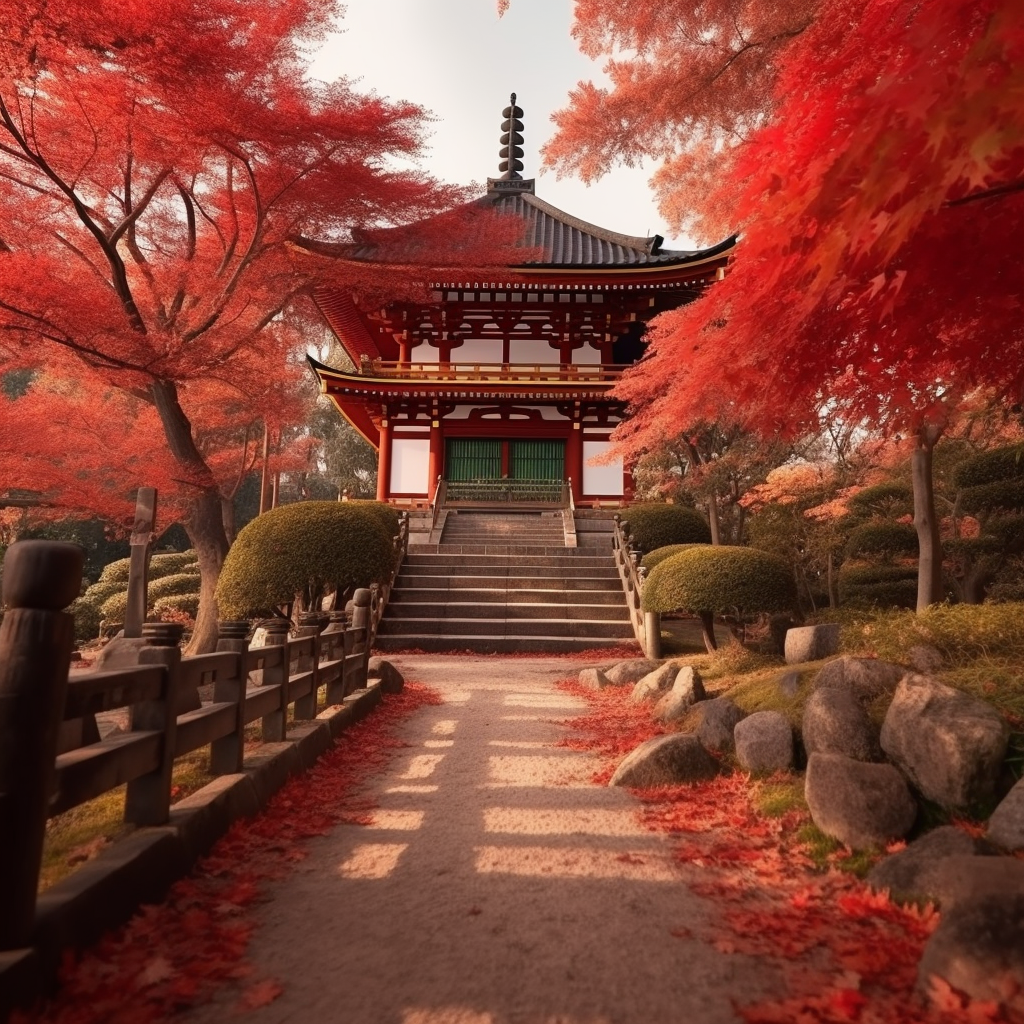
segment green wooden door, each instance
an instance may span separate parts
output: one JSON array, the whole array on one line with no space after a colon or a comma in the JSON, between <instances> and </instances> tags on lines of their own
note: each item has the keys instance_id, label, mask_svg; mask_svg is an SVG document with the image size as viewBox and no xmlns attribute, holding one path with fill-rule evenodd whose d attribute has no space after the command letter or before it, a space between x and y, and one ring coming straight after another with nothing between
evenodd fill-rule
<instances>
[{"instance_id":1,"label":"green wooden door","mask_svg":"<svg viewBox=\"0 0 1024 1024\"><path fill-rule=\"evenodd\" d=\"M496 439L468 439L452 438L447 440L446 449L446 479L451 482L463 482L501 479L501 441Z\"/></svg>"},{"instance_id":2,"label":"green wooden door","mask_svg":"<svg viewBox=\"0 0 1024 1024\"><path fill-rule=\"evenodd\" d=\"M564 479L565 441L557 439L519 439L510 441L510 475L513 480L524 480L562 483Z\"/></svg>"}]
</instances>

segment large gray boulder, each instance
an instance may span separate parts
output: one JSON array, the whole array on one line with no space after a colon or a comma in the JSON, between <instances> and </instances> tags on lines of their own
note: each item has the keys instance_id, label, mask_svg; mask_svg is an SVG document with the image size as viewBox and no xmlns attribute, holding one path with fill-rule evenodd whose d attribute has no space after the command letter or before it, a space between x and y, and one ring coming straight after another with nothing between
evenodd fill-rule
<instances>
[{"instance_id":1,"label":"large gray boulder","mask_svg":"<svg viewBox=\"0 0 1024 1024\"><path fill-rule=\"evenodd\" d=\"M876 890L889 890L892 900L900 903L919 902L940 902L939 891L943 886L937 880L941 868L947 861L973 857L978 851L977 841L964 831L953 826L942 826L927 833L908 845L902 850L882 860L867 874L866 882Z\"/></svg>"},{"instance_id":2,"label":"large gray boulder","mask_svg":"<svg viewBox=\"0 0 1024 1024\"><path fill-rule=\"evenodd\" d=\"M821 668L812 681L812 686L816 689L833 686L839 686L851 689L859 700L866 703L884 694L892 694L906 671L903 666L879 659L844 656L829 662Z\"/></svg>"},{"instance_id":3,"label":"large gray boulder","mask_svg":"<svg viewBox=\"0 0 1024 1024\"><path fill-rule=\"evenodd\" d=\"M978 1001L1012 1002L1015 1007L1020 1008L1020 993L1024 988L1024 892L984 896L958 903L942 914L940 923L926 945L918 969L918 985L924 993L930 992L932 976L937 976L962 993Z\"/></svg>"},{"instance_id":4,"label":"large gray boulder","mask_svg":"<svg viewBox=\"0 0 1024 1024\"><path fill-rule=\"evenodd\" d=\"M694 704L705 699L706 695L701 678L697 670L690 666L684 666L677 671L670 689L657 702L653 710L653 715L656 720L664 722L674 721L684 716Z\"/></svg>"},{"instance_id":5,"label":"large gray boulder","mask_svg":"<svg viewBox=\"0 0 1024 1024\"><path fill-rule=\"evenodd\" d=\"M836 753L862 761L875 761L880 759L881 752L878 741L878 731L854 693L852 687L845 685L832 685L815 689L807 700L802 720L802 737L806 753Z\"/></svg>"},{"instance_id":6,"label":"large gray boulder","mask_svg":"<svg viewBox=\"0 0 1024 1024\"><path fill-rule=\"evenodd\" d=\"M947 808L962 808L992 793L1005 755L1009 733L1008 725L992 706L926 676L907 674L897 688L881 729L881 746L890 759L902 770L925 797Z\"/></svg>"},{"instance_id":7,"label":"large gray boulder","mask_svg":"<svg viewBox=\"0 0 1024 1024\"><path fill-rule=\"evenodd\" d=\"M378 657L371 657L368 663L368 678L380 680L382 692L395 694L401 693L404 688L404 678L400 671L390 662Z\"/></svg>"},{"instance_id":8,"label":"large gray boulder","mask_svg":"<svg viewBox=\"0 0 1024 1024\"><path fill-rule=\"evenodd\" d=\"M1024 850L1024 778L1016 783L991 816L988 823L987 836L992 842L1009 851Z\"/></svg>"},{"instance_id":9,"label":"large gray boulder","mask_svg":"<svg viewBox=\"0 0 1024 1024\"><path fill-rule=\"evenodd\" d=\"M945 910L959 904L986 896L1005 894L1024 894L1024 861L1013 857L1001 856L952 856L939 861L931 873L929 880L931 884L930 897Z\"/></svg>"},{"instance_id":10,"label":"large gray boulder","mask_svg":"<svg viewBox=\"0 0 1024 1024\"><path fill-rule=\"evenodd\" d=\"M697 724L695 734L705 748L715 751L728 752L735 750L734 732L736 725L746 717L746 713L727 697L719 697L703 701L696 706Z\"/></svg>"},{"instance_id":11,"label":"large gray boulder","mask_svg":"<svg viewBox=\"0 0 1024 1024\"><path fill-rule=\"evenodd\" d=\"M805 796L814 823L824 832L854 849L882 846L890 840L904 837L915 822L917 807L901 774L892 765L863 762L837 754L814 753L809 757L805 779Z\"/></svg>"},{"instance_id":12,"label":"large gray boulder","mask_svg":"<svg viewBox=\"0 0 1024 1024\"><path fill-rule=\"evenodd\" d=\"M694 736L687 734L671 734L653 738L640 745L623 760L611 778L609 785L644 788L701 781L715 776L719 770L718 762L708 753Z\"/></svg>"},{"instance_id":13,"label":"large gray boulder","mask_svg":"<svg viewBox=\"0 0 1024 1024\"><path fill-rule=\"evenodd\" d=\"M649 659L643 658L623 661L605 670L605 676L611 685L619 686L632 685L648 674L660 667L661 662Z\"/></svg>"},{"instance_id":14,"label":"large gray boulder","mask_svg":"<svg viewBox=\"0 0 1024 1024\"><path fill-rule=\"evenodd\" d=\"M671 663L667 663L642 677L635 685L631 693L631 701L635 703L643 703L654 699L670 688L679 670L678 666Z\"/></svg>"},{"instance_id":15,"label":"large gray boulder","mask_svg":"<svg viewBox=\"0 0 1024 1024\"><path fill-rule=\"evenodd\" d=\"M793 767L794 758L793 729L786 716L776 711L761 711L750 715L737 723L734 729L734 738L736 758L742 768L756 774L768 773Z\"/></svg>"},{"instance_id":16,"label":"large gray boulder","mask_svg":"<svg viewBox=\"0 0 1024 1024\"><path fill-rule=\"evenodd\" d=\"M924 644L910 646L906 653L905 660L916 672L927 675L940 671L944 666L945 660L941 652L932 645Z\"/></svg>"},{"instance_id":17,"label":"large gray boulder","mask_svg":"<svg viewBox=\"0 0 1024 1024\"><path fill-rule=\"evenodd\" d=\"M785 660L788 665L818 660L838 654L840 637L840 626L836 623L791 628L785 633Z\"/></svg>"},{"instance_id":18,"label":"large gray boulder","mask_svg":"<svg viewBox=\"0 0 1024 1024\"><path fill-rule=\"evenodd\" d=\"M581 669L578 676L578 681L580 685L593 690L599 690L611 685L604 672L597 668L593 667Z\"/></svg>"}]
</instances>

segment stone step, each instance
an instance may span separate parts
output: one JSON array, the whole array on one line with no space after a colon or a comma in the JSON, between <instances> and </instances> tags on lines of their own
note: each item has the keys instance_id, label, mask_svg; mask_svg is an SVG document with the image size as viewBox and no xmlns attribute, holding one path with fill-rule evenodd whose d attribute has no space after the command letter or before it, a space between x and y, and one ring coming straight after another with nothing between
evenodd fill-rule
<instances>
[{"instance_id":1,"label":"stone step","mask_svg":"<svg viewBox=\"0 0 1024 1024\"><path fill-rule=\"evenodd\" d=\"M496 635L625 638L634 636L630 622L587 619L504 619L436 618L397 618L385 616L379 625L378 636L445 636Z\"/></svg>"},{"instance_id":2,"label":"stone step","mask_svg":"<svg viewBox=\"0 0 1024 1024\"><path fill-rule=\"evenodd\" d=\"M539 655L576 652L598 648L615 648L627 644L636 644L632 634L627 638L544 636L454 635L444 636L409 634L392 636L378 636L375 641L375 647L383 652L418 651L441 654L466 652L480 654L535 654ZM636 656L640 656L639 645Z\"/></svg>"},{"instance_id":3,"label":"stone step","mask_svg":"<svg viewBox=\"0 0 1024 1024\"><path fill-rule=\"evenodd\" d=\"M396 590L408 587L425 587L431 589L482 589L486 590L501 589L509 591L535 589L563 589L571 591L584 591L597 590L623 593L617 576L566 576L556 575L547 577L536 574L527 576L486 576L482 574L470 574L454 576L424 574L400 575L396 583Z\"/></svg>"},{"instance_id":4,"label":"stone step","mask_svg":"<svg viewBox=\"0 0 1024 1024\"><path fill-rule=\"evenodd\" d=\"M560 604L584 602L589 605L603 604L625 607L623 592L619 586L602 589L584 588L536 589L508 589L502 586L491 588L463 587L449 587L443 584L436 587L424 587L400 585L393 590L389 603L389 607L398 603L430 603L437 604L450 600L462 602L491 603Z\"/></svg>"},{"instance_id":5,"label":"stone step","mask_svg":"<svg viewBox=\"0 0 1024 1024\"><path fill-rule=\"evenodd\" d=\"M464 554L446 553L418 553L408 554L403 562L402 569L435 566L450 568L497 568L508 566L523 568L548 567L561 569L598 568L616 571L612 557L592 554L568 554L572 549L560 549L559 553L511 555L503 553L468 553Z\"/></svg>"},{"instance_id":6,"label":"stone step","mask_svg":"<svg viewBox=\"0 0 1024 1024\"><path fill-rule=\"evenodd\" d=\"M619 621L628 623L627 607L607 604L564 602L539 603L515 602L476 602L453 601L443 603L404 601L389 604L392 620L417 619L426 620L434 616L447 619L485 619L499 621L516 619L549 621L561 618L571 620Z\"/></svg>"}]
</instances>

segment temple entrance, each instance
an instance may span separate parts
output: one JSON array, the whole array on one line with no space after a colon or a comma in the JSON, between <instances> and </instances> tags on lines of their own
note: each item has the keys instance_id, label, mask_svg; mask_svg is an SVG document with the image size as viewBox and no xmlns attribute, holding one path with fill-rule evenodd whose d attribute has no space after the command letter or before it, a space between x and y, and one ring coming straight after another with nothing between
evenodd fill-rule
<instances>
[{"instance_id":1,"label":"temple entrance","mask_svg":"<svg viewBox=\"0 0 1024 1024\"><path fill-rule=\"evenodd\" d=\"M560 504L563 498L563 486L565 478L565 441L561 439L484 439L450 438L446 441L445 476L447 483L447 501L453 502Z\"/></svg>"}]
</instances>

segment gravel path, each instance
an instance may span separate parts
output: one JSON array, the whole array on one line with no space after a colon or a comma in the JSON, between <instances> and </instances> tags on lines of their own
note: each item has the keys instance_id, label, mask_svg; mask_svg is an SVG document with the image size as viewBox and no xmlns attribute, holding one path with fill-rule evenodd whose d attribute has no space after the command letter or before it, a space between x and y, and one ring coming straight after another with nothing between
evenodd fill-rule
<instances>
[{"instance_id":1,"label":"gravel path","mask_svg":"<svg viewBox=\"0 0 1024 1024\"><path fill-rule=\"evenodd\" d=\"M589 783L596 760L557 745L566 730L557 723L580 712L583 706L551 685L580 666L556 659L452 658L425 655L394 658L405 675L438 689L444 704L423 708L402 726L409 746L387 776L373 780L367 793L379 806L371 826L345 825L312 844L310 855L259 909L250 955L260 974L280 979L286 991L274 1003L247 1016L253 1023L374 1024L710 1024L736 1020L730 999L747 1002L764 993L767 977L752 961L670 933L706 927L706 905L683 884L686 870L671 857L671 839L642 829L630 794ZM192 1024L220 1021L230 1014L227 1004L215 1004L182 1018Z\"/></svg>"}]
</instances>

